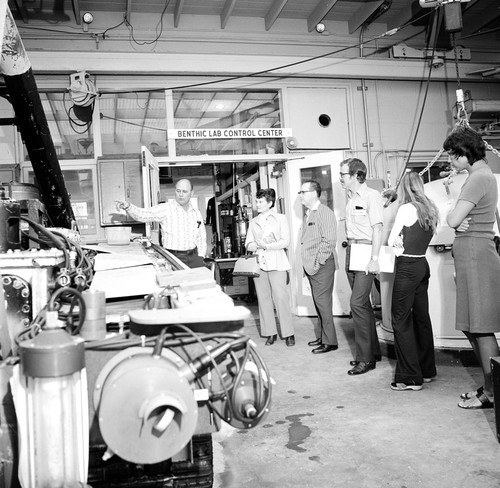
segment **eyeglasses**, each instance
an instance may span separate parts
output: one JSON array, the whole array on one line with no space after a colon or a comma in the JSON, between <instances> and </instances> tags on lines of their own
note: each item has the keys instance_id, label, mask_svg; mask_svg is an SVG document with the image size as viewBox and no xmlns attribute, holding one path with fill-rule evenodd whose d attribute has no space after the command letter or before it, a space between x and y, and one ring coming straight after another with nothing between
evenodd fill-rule
<instances>
[{"instance_id":1,"label":"eyeglasses","mask_svg":"<svg viewBox=\"0 0 500 488\"><path fill-rule=\"evenodd\" d=\"M345 173L340 172L339 175L340 173L340 177L343 177L347 175L351 175L350 174L349 172Z\"/></svg>"},{"instance_id":2,"label":"eyeglasses","mask_svg":"<svg viewBox=\"0 0 500 488\"><path fill-rule=\"evenodd\" d=\"M298 195L304 195L302 194L309 192L313 192L317 190L302 190L298 192Z\"/></svg>"}]
</instances>

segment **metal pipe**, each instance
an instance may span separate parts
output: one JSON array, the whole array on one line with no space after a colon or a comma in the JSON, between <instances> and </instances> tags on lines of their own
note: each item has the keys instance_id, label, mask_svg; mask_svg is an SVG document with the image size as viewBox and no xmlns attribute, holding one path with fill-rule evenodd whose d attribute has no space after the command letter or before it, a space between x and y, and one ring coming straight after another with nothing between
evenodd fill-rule
<instances>
[{"instance_id":1,"label":"metal pipe","mask_svg":"<svg viewBox=\"0 0 500 488\"><path fill-rule=\"evenodd\" d=\"M364 118L365 130L367 149L367 166L368 170L372 177L374 176L372 172L373 168L372 169L371 146L371 140L369 127L368 112L367 104L366 93L367 88L364 79L361 79L361 86ZM364 32L366 28L366 24L363 24L360 29L359 46L360 51L359 52L361 59L363 56Z\"/></svg>"},{"instance_id":2,"label":"metal pipe","mask_svg":"<svg viewBox=\"0 0 500 488\"><path fill-rule=\"evenodd\" d=\"M374 169L372 168L371 145L371 140L368 113L366 94L366 89L367 89L364 78L361 81L361 86L363 105L364 118L365 130L367 142L366 141L367 147L367 166L370 172ZM375 176L372 172L371 177Z\"/></svg>"},{"instance_id":3,"label":"metal pipe","mask_svg":"<svg viewBox=\"0 0 500 488\"><path fill-rule=\"evenodd\" d=\"M45 207L52 226L70 228L74 225L75 219L70 200L42 104L31 66L15 23L9 8L6 7L2 44L2 56L0 64L0 71L3 75L9 94L9 99L15 112L17 124L26 146Z\"/></svg>"}]
</instances>

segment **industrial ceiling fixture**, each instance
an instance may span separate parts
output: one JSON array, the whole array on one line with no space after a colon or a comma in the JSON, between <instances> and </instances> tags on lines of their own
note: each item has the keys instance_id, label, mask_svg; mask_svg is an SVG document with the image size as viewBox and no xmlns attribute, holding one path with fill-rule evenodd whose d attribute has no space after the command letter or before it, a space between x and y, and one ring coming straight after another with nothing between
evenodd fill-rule
<instances>
[{"instance_id":1,"label":"industrial ceiling fixture","mask_svg":"<svg viewBox=\"0 0 500 488\"><path fill-rule=\"evenodd\" d=\"M322 22L320 22L316 25L315 30L318 31L316 32L320 34L324 32L326 28L325 24Z\"/></svg>"},{"instance_id":2,"label":"industrial ceiling fixture","mask_svg":"<svg viewBox=\"0 0 500 488\"><path fill-rule=\"evenodd\" d=\"M85 12L82 17L83 24L83 28L84 32L88 32L88 26L94 21L94 17L92 13L88 12Z\"/></svg>"}]
</instances>

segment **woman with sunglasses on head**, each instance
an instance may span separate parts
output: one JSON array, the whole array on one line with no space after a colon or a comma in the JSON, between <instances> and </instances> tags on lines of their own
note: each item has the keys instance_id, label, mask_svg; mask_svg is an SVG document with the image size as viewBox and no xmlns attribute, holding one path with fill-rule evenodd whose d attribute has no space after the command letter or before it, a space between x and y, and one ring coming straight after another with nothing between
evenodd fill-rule
<instances>
[{"instance_id":1,"label":"woman with sunglasses on head","mask_svg":"<svg viewBox=\"0 0 500 488\"><path fill-rule=\"evenodd\" d=\"M295 341L290 300L288 277L288 272L291 268L285 250L289 246L290 238L289 226L285 215L277 213L274 209L276 198L275 189L262 189L257 192L256 199L257 216L250 221L245 243L246 250L257 253L261 270L260 275L254 279L255 287L258 301L261 335L267 338L265 345L273 345L277 337L277 327L274 310L276 308L280 324L281 334L285 340L287 346L295 346Z\"/></svg>"},{"instance_id":2,"label":"woman with sunglasses on head","mask_svg":"<svg viewBox=\"0 0 500 488\"><path fill-rule=\"evenodd\" d=\"M468 177L462 187L454 208L447 215L447 224L456 230L453 245L453 254L455 266L456 296L456 329L463 331L469 341L482 368L484 383L478 390L461 394L461 400L457 406L466 409L492 408L493 404L493 391L490 358L500 355L495 333L500 331L500 301L497 296L500 285L500 258L495 247L493 229L498 198L497 181L485 159L485 143L477 132L467 127L459 127L448 136L443 145L449 156L449 160L455 172L467 171Z\"/></svg>"},{"instance_id":3,"label":"woman with sunglasses on head","mask_svg":"<svg viewBox=\"0 0 500 488\"><path fill-rule=\"evenodd\" d=\"M400 203L388 241L389 245L395 248L396 260L391 310L394 335L394 345L397 359L394 381L391 385L391 389L396 391L421 390L423 382L430 382L436 375L433 333L429 312L428 290L430 274L430 269L425 254L439 222L439 213L435 203L424 194L424 187L422 179L416 172L410 171L405 173L400 182Z\"/></svg>"}]
</instances>

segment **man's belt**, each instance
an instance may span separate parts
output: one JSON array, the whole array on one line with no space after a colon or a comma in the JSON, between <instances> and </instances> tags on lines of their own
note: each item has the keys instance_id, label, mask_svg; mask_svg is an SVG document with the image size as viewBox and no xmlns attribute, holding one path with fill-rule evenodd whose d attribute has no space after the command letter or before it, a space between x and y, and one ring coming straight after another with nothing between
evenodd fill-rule
<instances>
[{"instance_id":1,"label":"man's belt","mask_svg":"<svg viewBox=\"0 0 500 488\"><path fill-rule=\"evenodd\" d=\"M167 251L175 255L194 255L198 253L198 251L196 247L194 249L188 250L177 250L167 249Z\"/></svg>"},{"instance_id":2,"label":"man's belt","mask_svg":"<svg viewBox=\"0 0 500 488\"><path fill-rule=\"evenodd\" d=\"M372 242L366 239L347 239L348 244L354 244L352 243L361 244L372 244Z\"/></svg>"}]
</instances>

